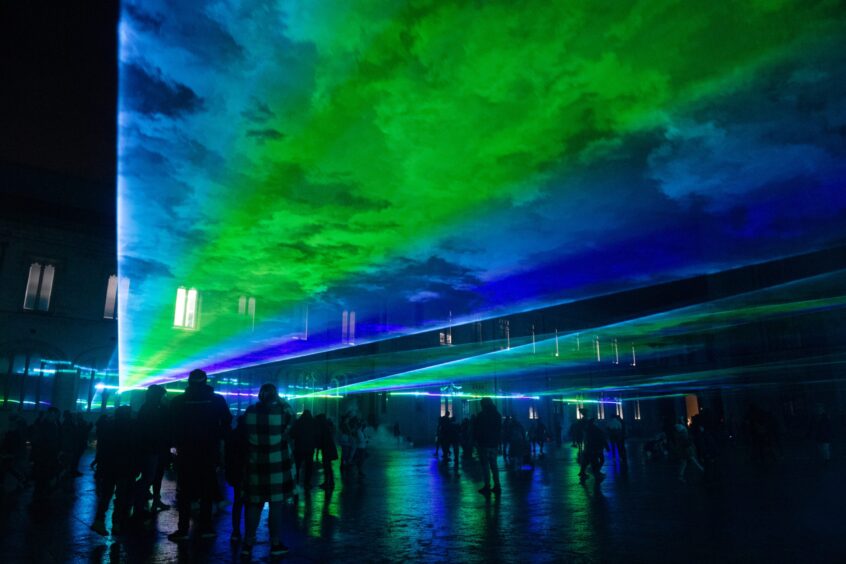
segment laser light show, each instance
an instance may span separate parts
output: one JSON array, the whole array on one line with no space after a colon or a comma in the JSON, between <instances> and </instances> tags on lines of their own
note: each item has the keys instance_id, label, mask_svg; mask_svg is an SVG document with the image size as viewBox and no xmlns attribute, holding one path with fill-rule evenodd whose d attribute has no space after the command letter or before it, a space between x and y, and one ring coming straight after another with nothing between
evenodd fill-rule
<instances>
[{"instance_id":1,"label":"laser light show","mask_svg":"<svg viewBox=\"0 0 846 564\"><path fill-rule=\"evenodd\" d=\"M129 388L182 379L195 367L219 373L512 315L812 252L842 244L846 235L846 20L837 2L767 1L700 3L653 0L621 3L396 1L326 2L125 0L119 29L120 63L118 207L120 387ZM618 323L589 319L580 331L541 327L481 344L441 334L453 346L345 359L345 374L356 375L356 362L379 366L377 379L347 384L346 391L409 390L423 383L442 385L487 374L490 355L503 358L499 376L531 375L558 358L561 369L600 354L628 365L693 333L703 336L756 320L813 311L840 311L844 303L838 273ZM694 383L727 376L701 372L665 376ZM545 391L569 397L587 383L574 381ZM619 383L650 389L661 382L657 377ZM529 381L513 397L539 393ZM642 339L646 334L663 336L661 343Z\"/></svg>"}]
</instances>

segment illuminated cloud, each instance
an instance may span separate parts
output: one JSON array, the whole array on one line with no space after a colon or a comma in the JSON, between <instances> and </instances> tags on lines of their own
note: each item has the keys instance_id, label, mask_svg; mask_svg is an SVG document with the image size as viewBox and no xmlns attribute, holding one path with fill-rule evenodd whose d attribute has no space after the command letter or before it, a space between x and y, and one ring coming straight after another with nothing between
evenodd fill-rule
<instances>
[{"instance_id":1,"label":"illuminated cloud","mask_svg":"<svg viewBox=\"0 0 846 564\"><path fill-rule=\"evenodd\" d=\"M122 78L124 90L127 94L123 99L127 110L154 116L176 117L199 110L202 105L202 99L188 86L166 79L158 69L149 70L135 64L127 64L122 69Z\"/></svg>"},{"instance_id":2,"label":"illuminated cloud","mask_svg":"<svg viewBox=\"0 0 846 564\"><path fill-rule=\"evenodd\" d=\"M119 235L121 272L138 272L121 324L121 379L130 384L183 373L195 365L252 363L341 346L343 312L356 312L358 343L459 319L502 313L741 265L822 247L845 237L844 148L844 15L834 6L805 2L691 5L651 0L605 7L541 1L515 6L513 2L242 2L191 4L124 1L121 40ZM189 332L172 327L177 287L196 288L202 300L199 328ZM238 315L238 299L255 296L257 314L248 324ZM302 339L307 309L309 339Z\"/></svg>"}]
</instances>

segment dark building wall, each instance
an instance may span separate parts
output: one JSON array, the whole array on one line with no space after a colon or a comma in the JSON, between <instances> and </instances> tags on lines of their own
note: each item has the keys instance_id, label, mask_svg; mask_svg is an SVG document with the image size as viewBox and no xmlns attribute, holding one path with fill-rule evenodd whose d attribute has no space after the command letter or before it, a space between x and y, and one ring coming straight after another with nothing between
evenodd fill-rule
<instances>
[{"instance_id":1,"label":"dark building wall","mask_svg":"<svg viewBox=\"0 0 846 564\"><path fill-rule=\"evenodd\" d=\"M100 222L73 225L74 208L65 208L66 217L60 222L51 221L50 207L39 208L36 201L26 206L19 200L17 210L5 209L0 220L0 246L3 250L0 265L0 392L0 401L6 399L6 408L21 408L20 398L25 396L27 402L39 401L65 409L76 409L77 394L85 395L86 382L80 382L78 366L104 371L112 364L116 366L117 320L103 318L109 276L116 273L114 234ZM48 311L23 309L30 266L34 262L54 265L55 272ZM41 374L42 362L62 361L63 370L55 371L52 365ZM90 376L90 371L84 371L83 379ZM42 382L32 381L40 377Z\"/></svg>"}]
</instances>

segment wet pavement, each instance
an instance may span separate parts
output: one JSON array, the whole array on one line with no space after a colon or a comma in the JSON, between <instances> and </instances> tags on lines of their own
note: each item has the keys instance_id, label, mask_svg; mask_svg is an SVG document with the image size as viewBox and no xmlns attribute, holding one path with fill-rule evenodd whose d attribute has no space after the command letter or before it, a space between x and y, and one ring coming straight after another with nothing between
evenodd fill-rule
<instances>
[{"instance_id":1,"label":"wet pavement","mask_svg":"<svg viewBox=\"0 0 846 564\"><path fill-rule=\"evenodd\" d=\"M674 464L634 458L626 475L607 464L607 479L598 487L579 484L573 449L564 446L537 461L536 468L516 468L502 472L503 493L497 497L478 494L480 470L473 461L447 465L433 458L431 449L371 450L363 482L340 483L331 495L317 489L286 507L286 541L292 552L281 560L293 562L765 562L846 562L846 521L841 514L846 500L845 461L839 458L823 469L811 463L811 452L800 449L764 472L735 456L727 456L720 485L706 487L693 470L688 484L676 481ZM103 538L89 531L95 505L93 477L88 471L47 502L31 504L28 491L7 496L2 502L0 562L241 562L237 549L230 546L230 506L222 504L216 513L217 539L193 540L177 545L165 538L176 526L176 510L159 513L154 529ZM270 562L265 510L252 561ZM166 479L164 501L173 501L173 482Z\"/></svg>"}]
</instances>

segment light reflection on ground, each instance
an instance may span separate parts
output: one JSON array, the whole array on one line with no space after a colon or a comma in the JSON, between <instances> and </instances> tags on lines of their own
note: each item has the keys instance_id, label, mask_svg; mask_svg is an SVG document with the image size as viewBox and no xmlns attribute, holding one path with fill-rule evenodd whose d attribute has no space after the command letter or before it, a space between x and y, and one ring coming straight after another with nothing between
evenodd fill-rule
<instances>
[{"instance_id":1,"label":"light reflection on ground","mask_svg":"<svg viewBox=\"0 0 846 564\"><path fill-rule=\"evenodd\" d=\"M598 489L591 478L585 485L579 483L574 449L564 445L529 467L502 470L502 496L480 496L481 472L474 460L446 464L432 457L432 449L374 450L366 463L364 481L341 482L331 496L318 488L288 507L286 542L293 548L287 561L376 561L522 562L527 561L595 560L667 560L691 550L705 558L775 555L786 558L814 555L826 558L846 549L837 525L839 508L846 499L839 473L844 461L836 460L833 468L818 470L808 460L806 451L796 451L770 473L755 473L738 457L727 457L727 481L716 489L707 489L694 477L689 484L677 483L671 463L647 463L635 455L627 475L621 474L609 458L605 468L607 478ZM5 533L0 540L0 560L6 562L29 561L146 562L233 561L237 556L229 544L230 512L225 506L216 511L217 540L192 541L179 548L164 538L175 526L175 510L160 513L155 529L116 539L102 539L87 529L94 512L94 490L89 472L60 496L42 507L28 507L28 494L6 498L1 520ZM255 561L267 560L266 512L255 552ZM166 482L165 499L173 498L173 482Z\"/></svg>"}]
</instances>

